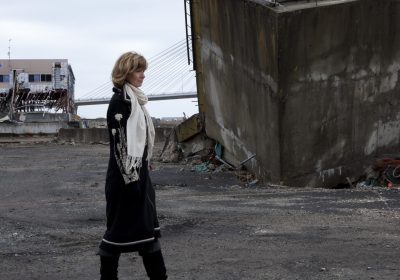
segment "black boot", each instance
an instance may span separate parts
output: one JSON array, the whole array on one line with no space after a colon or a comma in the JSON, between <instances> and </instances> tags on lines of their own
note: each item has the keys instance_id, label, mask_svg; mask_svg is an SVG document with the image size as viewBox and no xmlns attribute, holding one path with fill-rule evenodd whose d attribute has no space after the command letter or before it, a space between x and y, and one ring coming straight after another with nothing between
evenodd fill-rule
<instances>
[{"instance_id":1,"label":"black boot","mask_svg":"<svg viewBox=\"0 0 400 280\"><path fill-rule=\"evenodd\" d=\"M148 254L144 254L142 255L143 261L147 274L150 279L151 280L164 280L168 278L166 272L166 270L163 257L162 255L161 250Z\"/></svg>"},{"instance_id":2,"label":"black boot","mask_svg":"<svg viewBox=\"0 0 400 280\"><path fill-rule=\"evenodd\" d=\"M100 280L118 280L118 265L119 257L112 257L100 256L101 265L100 270L101 277Z\"/></svg>"}]
</instances>

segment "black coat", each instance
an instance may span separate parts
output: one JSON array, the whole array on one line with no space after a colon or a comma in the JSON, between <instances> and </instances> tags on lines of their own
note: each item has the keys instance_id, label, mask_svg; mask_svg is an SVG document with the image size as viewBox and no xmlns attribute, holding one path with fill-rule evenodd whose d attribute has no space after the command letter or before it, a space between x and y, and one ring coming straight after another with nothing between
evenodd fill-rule
<instances>
[{"instance_id":1,"label":"black coat","mask_svg":"<svg viewBox=\"0 0 400 280\"><path fill-rule=\"evenodd\" d=\"M131 110L130 101L125 100L122 90L114 88L114 93L109 104L107 115L107 123L110 140L110 155L105 185L107 228L100 246L102 250L114 253L136 251L146 249L146 246L151 246L160 236L160 232L155 203L155 193L149 175L147 156L147 148L144 153L138 181L130 181L129 177L122 165L125 163L124 156L126 153L126 126Z\"/></svg>"}]
</instances>

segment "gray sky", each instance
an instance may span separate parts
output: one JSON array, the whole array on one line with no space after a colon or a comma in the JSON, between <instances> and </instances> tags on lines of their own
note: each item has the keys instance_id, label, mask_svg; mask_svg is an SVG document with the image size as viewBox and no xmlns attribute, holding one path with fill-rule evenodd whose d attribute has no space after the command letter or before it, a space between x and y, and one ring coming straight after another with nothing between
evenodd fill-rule
<instances>
[{"instance_id":1,"label":"gray sky","mask_svg":"<svg viewBox=\"0 0 400 280\"><path fill-rule=\"evenodd\" d=\"M142 53L145 57L150 58L185 38L184 0L115 0L111 1L99 0L73 0L65 1L43 0L36 1L25 0L4 1L1 6L2 14L0 21L0 58L7 58L9 39L11 39L11 59L66 58L72 66L76 79L75 90L77 98L110 81L110 72L117 57L124 52L134 50ZM174 101L150 102L147 106L151 114L156 117L179 116L184 112L189 116L197 112L194 100L176 100ZM101 106L88 106L79 108L78 114L84 117L101 117L105 115L107 105Z\"/></svg>"}]
</instances>

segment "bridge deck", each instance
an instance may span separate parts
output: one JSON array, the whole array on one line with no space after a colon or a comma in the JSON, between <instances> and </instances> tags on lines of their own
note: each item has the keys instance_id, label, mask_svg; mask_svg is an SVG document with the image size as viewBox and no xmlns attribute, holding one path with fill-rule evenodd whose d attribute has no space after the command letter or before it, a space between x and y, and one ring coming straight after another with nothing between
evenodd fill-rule
<instances>
[{"instance_id":1,"label":"bridge deck","mask_svg":"<svg viewBox=\"0 0 400 280\"><path fill-rule=\"evenodd\" d=\"M167 100L178 99L193 98L197 98L197 92L185 92L181 93L173 93L163 94L151 95L147 95L149 100L150 101ZM75 102L75 106L93 105L108 104L110 100L110 98L96 98L92 99L76 99Z\"/></svg>"}]
</instances>

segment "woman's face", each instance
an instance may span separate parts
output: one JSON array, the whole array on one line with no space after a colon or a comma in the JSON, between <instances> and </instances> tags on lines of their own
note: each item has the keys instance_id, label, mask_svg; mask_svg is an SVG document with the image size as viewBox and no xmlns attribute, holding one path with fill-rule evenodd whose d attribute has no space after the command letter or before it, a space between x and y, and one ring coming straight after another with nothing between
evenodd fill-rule
<instances>
[{"instance_id":1,"label":"woman's face","mask_svg":"<svg viewBox=\"0 0 400 280\"><path fill-rule=\"evenodd\" d=\"M142 84L145 77L144 72L144 70L136 70L127 76L127 81L131 84L136 87L140 87Z\"/></svg>"}]
</instances>

